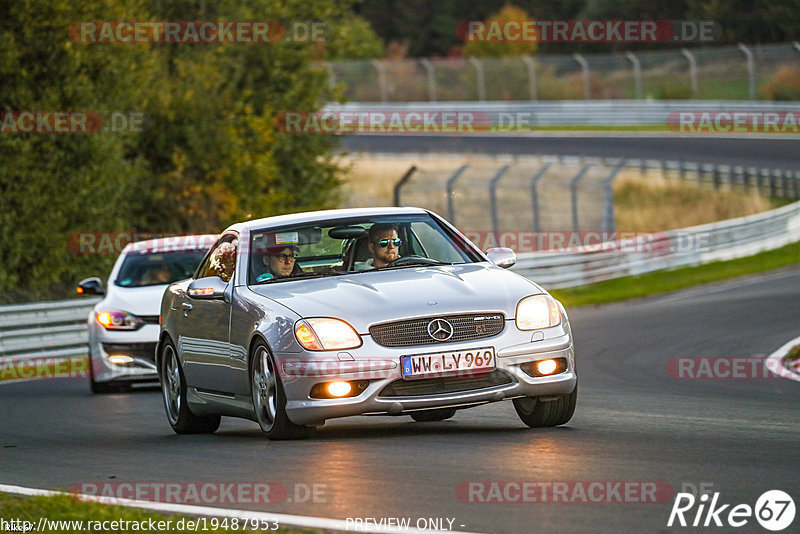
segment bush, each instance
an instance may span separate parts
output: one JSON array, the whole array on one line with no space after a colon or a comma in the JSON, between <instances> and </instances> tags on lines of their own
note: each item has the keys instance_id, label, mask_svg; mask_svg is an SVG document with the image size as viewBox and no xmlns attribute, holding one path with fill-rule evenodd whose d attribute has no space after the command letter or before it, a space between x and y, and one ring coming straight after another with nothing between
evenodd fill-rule
<instances>
[{"instance_id":1,"label":"bush","mask_svg":"<svg viewBox=\"0 0 800 534\"><path fill-rule=\"evenodd\" d=\"M784 66L777 70L770 81L763 85L761 89L761 94L764 99L776 101L795 101L800 100L800 68L789 66Z\"/></svg>"}]
</instances>

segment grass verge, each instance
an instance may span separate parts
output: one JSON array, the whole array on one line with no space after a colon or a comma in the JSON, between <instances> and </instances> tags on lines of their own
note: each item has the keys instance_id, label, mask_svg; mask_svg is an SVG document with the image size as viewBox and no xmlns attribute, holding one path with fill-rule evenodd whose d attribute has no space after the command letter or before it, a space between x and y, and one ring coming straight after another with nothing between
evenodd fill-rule
<instances>
[{"instance_id":1,"label":"grass verge","mask_svg":"<svg viewBox=\"0 0 800 534\"><path fill-rule=\"evenodd\" d=\"M43 526L43 532L76 533L94 532L113 533L140 532L181 532L194 531L193 524L198 526L197 531L216 533L240 533L244 530L261 531L275 529L275 522L265 529L243 529L244 520L239 521L238 528L234 528L230 519L224 524L225 518L201 518L173 515L164 515L141 509L79 501L67 495L48 497L29 497L0 493L0 508L3 520L7 523L12 520L28 521L28 530L37 528L41 517L51 522ZM318 530L287 529L278 525L282 534L309 534L323 532ZM146 528L136 528L131 522L135 523ZM24 531L21 527L17 531Z\"/></svg>"},{"instance_id":2,"label":"grass verge","mask_svg":"<svg viewBox=\"0 0 800 534\"><path fill-rule=\"evenodd\" d=\"M728 261L720 261L694 267L685 267L667 271L661 271L635 276L624 277L579 287L554 290L550 292L567 307L601 304L665 293L699 285L767 271L777 268L800 264L800 241L771 251L763 252L752 256Z\"/></svg>"}]
</instances>

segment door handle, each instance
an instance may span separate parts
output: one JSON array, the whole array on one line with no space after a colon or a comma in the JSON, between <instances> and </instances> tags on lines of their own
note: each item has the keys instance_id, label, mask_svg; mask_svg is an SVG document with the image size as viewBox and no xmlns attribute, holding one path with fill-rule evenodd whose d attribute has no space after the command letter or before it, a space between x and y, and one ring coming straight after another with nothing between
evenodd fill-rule
<instances>
[{"instance_id":1,"label":"door handle","mask_svg":"<svg viewBox=\"0 0 800 534\"><path fill-rule=\"evenodd\" d=\"M182 307L184 312L184 316L188 316L188 312L192 310L193 307L191 303L184 302L183 304L182 302Z\"/></svg>"}]
</instances>

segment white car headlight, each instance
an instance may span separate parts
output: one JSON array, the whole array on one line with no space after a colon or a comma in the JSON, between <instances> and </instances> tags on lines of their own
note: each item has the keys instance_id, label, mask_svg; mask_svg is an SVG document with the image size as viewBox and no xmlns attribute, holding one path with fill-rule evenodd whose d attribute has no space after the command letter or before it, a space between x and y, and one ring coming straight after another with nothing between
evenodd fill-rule
<instances>
[{"instance_id":1,"label":"white car headlight","mask_svg":"<svg viewBox=\"0 0 800 534\"><path fill-rule=\"evenodd\" d=\"M308 350L339 350L355 348L361 346L362 342L361 338L349 324L342 320L331 318L310 318L298 321L295 325L295 335L299 343Z\"/></svg>"},{"instance_id":2,"label":"white car headlight","mask_svg":"<svg viewBox=\"0 0 800 534\"><path fill-rule=\"evenodd\" d=\"M516 313L516 325L521 330L531 330L551 327L560 324L561 320L561 314L557 303L550 295L536 295L524 298L518 303Z\"/></svg>"},{"instance_id":3,"label":"white car headlight","mask_svg":"<svg viewBox=\"0 0 800 534\"><path fill-rule=\"evenodd\" d=\"M144 325L142 319L130 313L122 311L101 311L95 313L96 320L107 330L136 330L140 328Z\"/></svg>"}]
</instances>

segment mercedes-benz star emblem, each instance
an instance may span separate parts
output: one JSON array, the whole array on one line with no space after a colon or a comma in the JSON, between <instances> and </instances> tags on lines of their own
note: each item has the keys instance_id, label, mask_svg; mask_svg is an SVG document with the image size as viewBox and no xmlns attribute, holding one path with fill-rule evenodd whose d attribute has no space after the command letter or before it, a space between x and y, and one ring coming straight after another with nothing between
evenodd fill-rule
<instances>
[{"instance_id":1,"label":"mercedes-benz star emblem","mask_svg":"<svg viewBox=\"0 0 800 534\"><path fill-rule=\"evenodd\" d=\"M445 341L453 337L454 329L451 323L443 319L433 319L428 325L427 330L429 335L434 339L438 341Z\"/></svg>"}]
</instances>

